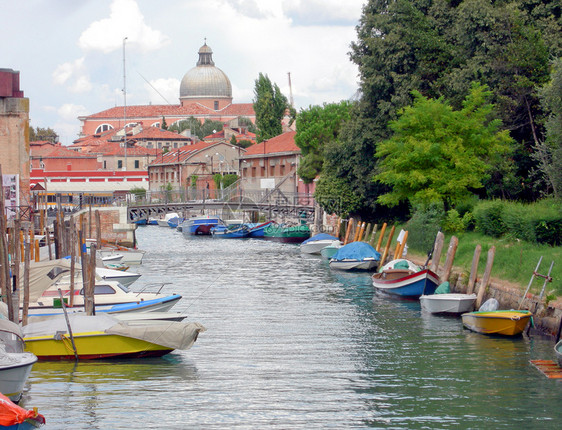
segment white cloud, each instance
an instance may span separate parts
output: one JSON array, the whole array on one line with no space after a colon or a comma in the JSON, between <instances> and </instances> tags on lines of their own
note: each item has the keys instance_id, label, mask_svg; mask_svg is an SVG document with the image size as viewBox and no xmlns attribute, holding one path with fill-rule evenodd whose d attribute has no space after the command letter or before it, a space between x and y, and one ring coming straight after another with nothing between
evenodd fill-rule
<instances>
[{"instance_id":1,"label":"white cloud","mask_svg":"<svg viewBox=\"0 0 562 430\"><path fill-rule=\"evenodd\" d=\"M344 26L355 25L360 14L364 0L286 0L282 1L282 10L296 25L342 25Z\"/></svg>"},{"instance_id":2,"label":"white cloud","mask_svg":"<svg viewBox=\"0 0 562 430\"><path fill-rule=\"evenodd\" d=\"M78 42L80 47L86 51L90 50L108 53L115 51L122 48L124 38L127 37L127 43L132 44L140 50L144 52L154 51L163 47L169 42L169 38L157 30L155 30L145 24L144 17L140 10L136 1L132 0L114 0L110 8L110 17L93 22L81 35Z\"/></svg>"},{"instance_id":3,"label":"white cloud","mask_svg":"<svg viewBox=\"0 0 562 430\"><path fill-rule=\"evenodd\" d=\"M149 96L149 101L154 104L170 104L174 105L179 103L178 101L180 84L180 80L173 78L164 79L163 77L159 79L151 80L149 84L145 82L145 88Z\"/></svg>"},{"instance_id":4,"label":"white cloud","mask_svg":"<svg viewBox=\"0 0 562 430\"><path fill-rule=\"evenodd\" d=\"M82 105L68 104L64 104L58 108L57 112L60 118L65 121L74 121L76 124L78 116L86 115L90 113L86 107Z\"/></svg>"},{"instance_id":5,"label":"white cloud","mask_svg":"<svg viewBox=\"0 0 562 430\"><path fill-rule=\"evenodd\" d=\"M84 56L72 62L68 62L57 66L52 75L54 83L57 85L67 85L68 90L74 93L82 93L90 91L92 87L88 73L84 63L85 59Z\"/></svg>"}]
</instances>

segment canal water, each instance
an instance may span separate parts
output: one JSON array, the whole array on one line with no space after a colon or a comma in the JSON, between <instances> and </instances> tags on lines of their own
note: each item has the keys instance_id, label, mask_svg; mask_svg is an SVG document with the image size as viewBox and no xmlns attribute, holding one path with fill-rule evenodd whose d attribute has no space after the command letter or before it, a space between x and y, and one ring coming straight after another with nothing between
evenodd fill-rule
<instances>
[{"instance_id":1,"label":"canal water","mask_svg":"<svg viewBox=\"0 0 562 430\"><path fill-rule=\"evenodd\" d=\"M179 231L150 225L137 230L138 247L147 251L142 265L129 269L143 274L131 289L154 283L169 283L164 290L184 296L174 309L207 328L190 351L175 351L162 358L97 362L39 362L33 368L22 404L27 407L37 407L47 420L47 429L187 429L448 428L498 429L505 428L560 428L562 421L562 380L548 380L528 362L532 359L554 359L553 341L534 337L513 339L482 336L464 329L459 319L433 316L422 313L418 302L397 300L374 293L368 274L335 273L321 257L301 255L297 246L256 240L233 240L204 237L185 238Z\"/></svg>"}]
</instances>

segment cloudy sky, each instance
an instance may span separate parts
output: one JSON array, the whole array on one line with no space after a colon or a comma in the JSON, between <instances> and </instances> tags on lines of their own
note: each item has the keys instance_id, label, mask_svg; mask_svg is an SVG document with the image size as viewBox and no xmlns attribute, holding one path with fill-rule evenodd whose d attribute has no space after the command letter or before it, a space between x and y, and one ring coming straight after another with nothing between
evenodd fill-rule
<instances>
[{"instance_id":1,"label":"cloudy sky","mask_svg":"<svg viewBox=\"0 0 562 430\"><path fill-rule=\"evenodd\" d=\"M180 82L184 74L197 64L199 49L206 39L213 52L214 63L231 79L234 102L252 102L254 83L259 73L267 74L289 99L288 72L291 76L293 100L297 110L312 105L352 98L357 89L357 68L349 60L350 43L356 39L355 27L361 15L363 0L168 0L160 2L149 0L0 0L0 8L3 17L0 29L0 67L20 71L20 87L31 104L30 121L33 127L50 127L59 133L62 144L70 144L78 135L80 123L77 116L95 113L111 107L124 105L123 89L126 82L127 105L158 104L178 104ZM123 41L125 37L125 80L123 62Z\"/></svg>"}]
</instances>

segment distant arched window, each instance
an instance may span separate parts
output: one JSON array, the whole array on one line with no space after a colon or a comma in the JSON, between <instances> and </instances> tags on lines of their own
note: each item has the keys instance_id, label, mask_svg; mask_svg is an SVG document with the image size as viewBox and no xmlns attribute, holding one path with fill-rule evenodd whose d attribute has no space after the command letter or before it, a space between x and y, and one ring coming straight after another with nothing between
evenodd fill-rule
<instances>
[{"instance_id":1,"label":"distant arched window","mask_svg":"<svg viewBox=\"0 0 562 430\"><path fill-rule=\"evenodd\" d=\"M160 122L156 122L152 124L151 123L151 127L160 128Z\"/></svg>"},{"instance_id":2,"label":"distant arched window","mask_svg":"<svg viewBox=\"0 0 562 430\"><path fill-rule=\"evenodd\" d=\"M95 134L99 134L112 129L114 128L112 125L108 124L102 124L96 128Z\"/></svg>"}]
</instances>

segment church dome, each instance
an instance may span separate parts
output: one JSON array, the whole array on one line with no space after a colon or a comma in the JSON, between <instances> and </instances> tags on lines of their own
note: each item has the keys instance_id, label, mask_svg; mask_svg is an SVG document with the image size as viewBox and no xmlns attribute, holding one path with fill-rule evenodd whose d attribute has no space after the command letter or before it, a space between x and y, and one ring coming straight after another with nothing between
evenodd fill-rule
<instances>
[{"instance_id":1,"label":"church dome","mask_svg":"<svg viewBox=\"0 0 562 430\"><path fill-rule=\"evenodd\" d=\"M196 66L187 72L184 76L180 85L180 100L208 98L232 98L232 88L230 80L222 70L216 67L212 58L212 49L205 43L199 50L199 59Z\"/></svg>"}]
</instances>

